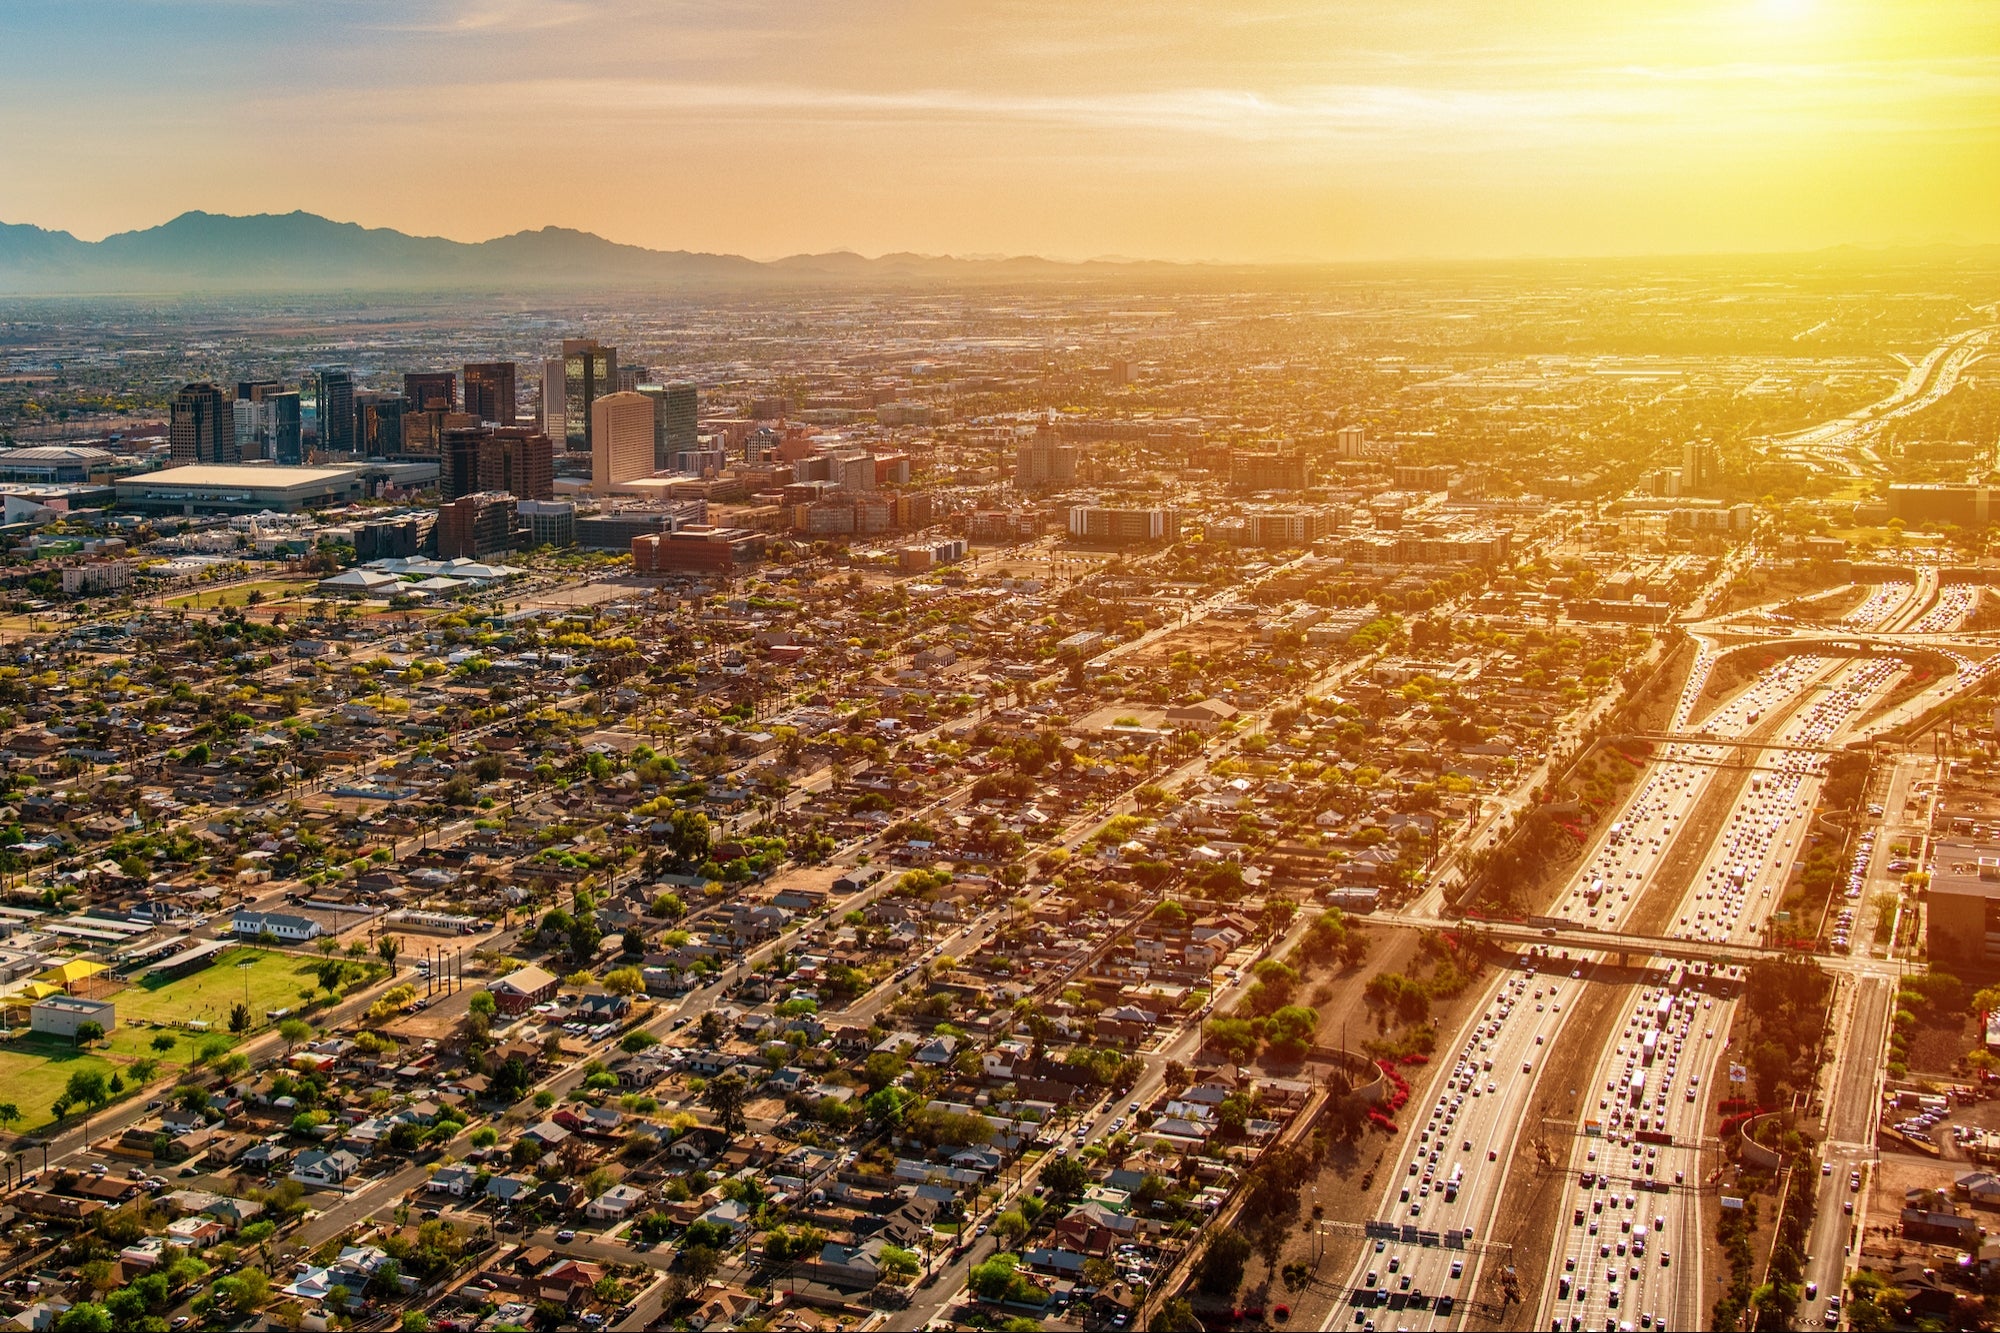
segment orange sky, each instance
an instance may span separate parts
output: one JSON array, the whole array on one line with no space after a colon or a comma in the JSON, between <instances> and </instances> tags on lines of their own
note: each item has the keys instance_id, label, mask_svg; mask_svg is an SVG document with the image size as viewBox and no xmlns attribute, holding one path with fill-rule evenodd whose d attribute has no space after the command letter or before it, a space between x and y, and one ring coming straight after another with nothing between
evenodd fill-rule
<instances>
[{"instance_id":1,"label":"orange sky","mask_svg":"<svg viewBox=\"0 0 2000 1333\"><path fill-rule=\"evenodd\" d=\"M644 245L772 255L829 249L1261 260L1789 250L1838 245L2000 240L2000 3L1984 0L1234 0L1230 3L883 3L878 0L208 0L15 0L0 9L0 48L12 56L0 97L0 217L99 236L199 208L222 212L311 210L344 220L470 239L557 223Z\"/></svg>"}]
</instances>

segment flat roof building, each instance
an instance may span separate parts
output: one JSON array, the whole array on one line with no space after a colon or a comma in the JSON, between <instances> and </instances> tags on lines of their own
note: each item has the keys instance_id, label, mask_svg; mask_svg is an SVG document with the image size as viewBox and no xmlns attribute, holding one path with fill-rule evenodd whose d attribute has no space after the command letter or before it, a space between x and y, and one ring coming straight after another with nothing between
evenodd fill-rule
<instances>
[{"instance_id":1,"label":"flat roof building","mask_svg":"<svg viewBox=\"0 0 2000 1333\"><path fill-rule=\"evenodd\" d=\"M2000 488L1962 483L1896 483L1889 487L1888 501L1890 517L1914 525L1954 524L1963 527L1980 527L2000 516Z\"/></svg>"},{"instance_id":2,"label":"flat roof building","mask_svg":"<svg viewBox=\"0 0 2000 1333\"><path fill-rule=\"evenodd\" d=\"M187 384L175 396L170 407L170 447L173 460L182 463L229 464L238 461L234 422L234 402L212 381Z\"/></svg>"},{"instance_id":3,"label":"flat roof building","mask_svg":"<svg viewBox=\"0 0 2000 1333\"><path fill-rule=\"evenodd\" d=\"M1925 916L1927 950L1931 958L1978 964L2000 959L2000 846L1979 843L1963 838L1946 838L1937 842Z\"/></svg>"},{"instance_id":4,"label":"flat roof building","mask_svg":"<svg viewBox=\"0 0 2000 1333\"><path fill-rule=\"evenodd\" d=\"M43 445L0 451L0 481L61 484L88 482L94 473L104 472L117 462L117 456L109 451L89 446Z\"/></svg>"},{"instance_id":5,"label":"flat roof building","mask_svg":"<svg viewBox=\"0 0 2000 1333\"><path fill-rule=\"evenodd\" d=\"M357 502L365 497L364 469L356 466L297 467L253 464L195 464L118 480L115 485L119 506L144 512L182 515L281 512Z\"/></svg>"},{"instance_id":6,"label":"flat roof building","mask_svg":"<svg viewBox=\"0 0 2000 1333\"><path fill-rule=\"evenodd\" d=\"M650 476L655 469L655 407L652 399L637 392L618 392L599 397L591 407L592 488L604 494L629 481Z\"/></svg>"},{"instance_id":7,"label":"flat roof building","mask_svg":"<svg viewBox=\"0 0 2000 1333\"><path fill-rule=\"evenodd\" d=\"M62 994L50 996L30 1006L30 1026L33 1031L75 1039L81 1024L94 1021L106 1035L116 1028L115 1004L109 1001L95 1000L73 995Z\"/></svg>"},{"instance_id":8,"label":"flat roof building","mask_svg":"<svg viewBox=\"0 0 2000 1333\"><path fill-rule=\"evenodd\" d=\"M463 367L464 411L482 420L505 426L515 425L516 419L516 368L513 362L469 363Z\"/></svg>"}]
</instances>

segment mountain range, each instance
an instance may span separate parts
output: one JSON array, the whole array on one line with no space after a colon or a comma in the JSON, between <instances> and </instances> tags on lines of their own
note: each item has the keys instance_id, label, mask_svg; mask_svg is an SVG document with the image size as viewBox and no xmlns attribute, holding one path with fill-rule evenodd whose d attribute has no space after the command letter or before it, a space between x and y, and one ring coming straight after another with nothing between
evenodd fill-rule
<instances>
[{"instance_id":1,"label":"mountain range","mask_svg":"<svg viewBox=\"0 0 2000 1333\"><path fill-rule=\"evenodd\" d=\"M0 224L0 295L203 294L244 292L593 290L895 284L909 282L1091 279L1186 271L1185 266L1151 262L1097 261L1067 263L1030 257L966 259L899 253L870 258L844 251L760 261L729 254L655 250L613 242L591 233L552 226L470 243L339 222L306 212L236 216L189 211L160 226L111 235L96 243L31 225Z\"/></svg>"}]
</instances>

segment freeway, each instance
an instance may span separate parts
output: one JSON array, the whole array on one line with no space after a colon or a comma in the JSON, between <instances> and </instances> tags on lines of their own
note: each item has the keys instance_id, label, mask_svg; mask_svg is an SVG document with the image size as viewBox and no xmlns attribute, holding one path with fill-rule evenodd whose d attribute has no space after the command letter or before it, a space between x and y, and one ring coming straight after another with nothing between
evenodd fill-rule
<instances>
[{"instance_id":1,"label":"freeway","mask_svg":"<svg viewBox=\"0 0 2000 1333\"><path fill-rule=\"evenodd\" d=\"M1659 987L1636 988L1626 1001L1629 1016L1607 1045L1571 1114L1583 1121L1567 1162L1572 1182L1560 1210L1566 1235L1549 1260L1537 1323L1576 1329L1629 1320L1672 1328L1699 1327L1702 1321L1701 1216L1690 1189L1706 1181L1700 1143L1720 1087L1735 1080L1726 1048L1737 1001L1697 966ZM1727 824L1709 844L1669 932L1709 947L1755 941L1779 900L1810 821L1825 760L1812 750L1793 748L1767 760L1739 790ZM1898 674L1890 662L1791 658L1772 667L1708 721L1710 729L1750 728L1766 715L1784 715L1774 734L1782 741L1812 745L1829 741L1893 684ZM1909 623L1924 612L1935 584L1921 580L1878 590L1850 618L1857 629Z\"/></svg>"},{"instance_id":2,"label":"freeway","mask_svg":"<svg viewBox=\"0 0 2000 1333\"><path fill-rule=\"evenodd\" d=\"M1563 1204L1570 1235L1550 1262L1540 1313L1553 1327L1594 1328L1603 1320L1627 1321L1635 1311L1655 1327L1698 1327L1703 1319L1700 1216L1683 1185L1704 1183L1700 1146L1709 1111L1740 1066L1726 1050L1736 1003L1729 993L1712 993L1700 972L1679 972L1673 984L1639 991L1626 1024L1603 1054L1585 1098L1596 1096L1598 1125L1577 1139L1569 1161L1576 1183ZM1687 893L1672 932L1693 940L1722 944L1754 939L1782 895L1815 805L1825 759L1809 750L1793 749L1751 778ZM1886 661L1844 664L1794 658L1767 671L1737 702L1755 700L1760 711L1791 710L1778 734L1791 741L1831 742L1894 686L1899 673ZM1862 1042L1843 1060L1835 1094L1842 1107L1871 1106L1883 1030L1882 976L1856 976ZM1971 604L1961 597L1937 597L1935 579L1920 579L1899 602L1873 596L1854 616L1862 625L1954 624ZM1635 1207L1642 1191L1653 1205L1651 1213ZM1682 1255L1680 1272L1670 1270L1675 1249ZM1672 1184L1664 1194L1653 1194L1672 1172Z\"/></svg>"},{"instance_id":3,"label":"freeway","mask_svg":"<svg viewBox=\"0 0 2000 1333\"><path fill-rule=\"evenodd\" d=\"M1417 1132L1403 1144L1375 1221L1418 1224L1427 1230L1486 1236L1499 1212L1540 1067L1539 1053L1553 1049L1595 958L1585 955L1567 961L1544 981L1525 971L1498 975L1449 1049L1457 1052L1450 1066L1440 1061L1429 1088L1411 1100ZM1710 781L1714 770L1694 765L1656 766L1636 788L1617 819L1606 828L1596 857L1582 863L1558 897L1559 917L1610 928L1629 912L1633 896L1663 865L1676 828ZM1399 1309L1398 1327L1451 1328L1464 1314L1459 1300L1477 1290L1485 1255L1432 1246L1388 1248L1366 1247L1346 1280L1347 1305L1336 1305L1323 1328L1366 1320L1373 1309ZM1702 644L1674 713L1674 725L1684 725L1708 680L1715 656ZM1465 1169L1450 1197L1424 1192L1461 1165Z\"/></svg>"},{"instance_id":4,"label":"freeway","mask_svg":"<svg viewBox=\"0 0 2000 1333\"><path fill-rule=\"evenodd\" d=\"M1869 445L1886 423L1923 410L1953 392L1965 369L1981 356L1994 328L1988 324L1952 335L1926 354L1888 395L1872 404L1834 420L1767 441L1767 447L1823 466L1835 464L1857 477L1886 471ZM1861 456L1859 461L1845 452L1850 450Z\"/></svg>"},{"instance_id":5,"label":"freeway","mask_svg":"<svg viewBox=\"0 0 2000 1333\"><path fill-rule=\"evenodd\" d=\"M1569 1167L1575 1184L1562 1212L1569 1229L1540 1295L1542 1317L1568 1327L1598 1326L1622 1307L1686 1328L1700 1323L1699 1219L1681 1194L1653 1192L1660 1181L1699 1179L1699 1167L1684 1150L1638 1139L1637 1134L1696 1140L1715 1078L1716 1030L1726 1030L1728 1001L1693 982L1665 992L1633 990L1630 1019L1606 1046L1592 1081L1605 1087L1594 1112L1571 1090L1570 1114L1598 1121L1597 1133L1578 1136ZM1441 1228L1486 1234L1480 1219L1496 1215L1505 1194L1505 1173L1468 1169L1447 1205L1421 1191L1466 1141L1481 1146L1495 1165L1513 1159L1521 1116L1494 1112L1530 1104L1536 1060L1515 1058L1524 1039L1544 1048L1561 1033L1560 994L1526 993L1532 974L1502 977L1457 1040L1458 1056L1417 1102L1430 1116L1403 1150L1377 1220L1404 1223L1412 1203L1444 1217ZM1712 953L1753 944L1802 839L1825 760L1811 748L1795 748L1754 774L1675 915L1671 933L1691 951ZM1678 743L1665 747L1558 899L1551 915L1572 923L1543 943L1605 948L1587 932L1612 931L1629 918L1713 780L1721 744ZM1817 747L1890 690L1898 674L1892 662L1797 658L1780 663L1719 707L1702 725L1719 736L1775 734L1796 747ZM1346 1284L1353 1321L1362 1323L1379 1304L1399 1307L1399 1326L1448 1327L1463 1314L1435 1298L1475 1290L1480 1259L1429 1246L1397 1253L1393 1290L1384 1293L1388 1243L1365 1250ZM1934 577L1876 590L1849 620L1856 632L1918 624L1936 596ZM1673 720L1677 730L1689 724L1720 651L1699 639L1698 654ZM1679 1249L1683 1268L1662 1279L1652 1262ZM1564 963L1581 979L1597 959L1582 952ZM1537 1005L1533 1021L1509 1024L1524 997ZM1635 1255L1635 1226L1652 1232L1651 1250ZM1621 1230L1600 1239L1609 1207ZM1336 1308L1325 1327L1347 1322L1348 1308ZM1613 1154L1623 1187L1611 1195ZM1654 1203L1651 1213L1638 1208L1641 1193ZM1410 1305L1414 1291L1431 1298Z\"/></svg>"}]
</instances>

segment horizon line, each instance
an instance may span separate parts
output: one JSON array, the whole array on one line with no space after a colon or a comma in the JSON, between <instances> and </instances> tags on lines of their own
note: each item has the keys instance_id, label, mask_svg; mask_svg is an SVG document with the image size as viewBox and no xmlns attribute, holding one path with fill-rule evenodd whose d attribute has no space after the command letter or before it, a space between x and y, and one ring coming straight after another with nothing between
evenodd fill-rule
<instances>
[{"instance_id":1,"label":"horizon line","mask_svg":"<svg viewBox=\"0 0 2000 1333\"><path fill-rule=\"evenodd\" d=\"M186 209L158 223L111 232L89 240L67 229L0 219L0 227L28 228L48 236L66 236L80 245L97 247L111 240L160 230L186 218L244 221L302 218L357 230L473 248L520 236L565 233L644 253L737 259L769 268L792 261L847 257L873 263L904 256L925 261L989 264L1031 261L1055 265L1123 267L1161 266L1190 269L1267 270L1437 264L1446 265L1533 263L1808 258L1847 253L1883 256L1931 251L1975 251L2000 249L2000 242L1942 238L1878 242L1842 241L1805 249L1716 249L1458 254L1423 254L1262 258L1181 258L1111 254L1072 256L1028 252L971 254L892 249L872 253L850 245L759 256L740 252L656 247L612 238L590 229L550 222L471 240L441 234L406 231L397 226L334 218L299 206L284 212L224 213L201 208Z\"/></svg>"}]
</instances>

